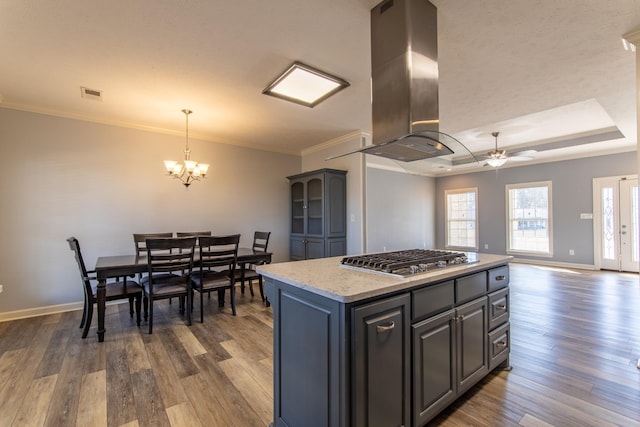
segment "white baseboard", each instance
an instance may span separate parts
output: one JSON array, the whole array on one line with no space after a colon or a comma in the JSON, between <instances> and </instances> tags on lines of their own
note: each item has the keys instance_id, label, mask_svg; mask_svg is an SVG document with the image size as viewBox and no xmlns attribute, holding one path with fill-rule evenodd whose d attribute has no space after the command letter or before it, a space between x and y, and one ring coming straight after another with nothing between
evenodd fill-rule
<instances>
[{"instance_id":1,"label":"white baseboard","mask_svg":"<svg viewBox=\"0 0 640 427\"><path fill-rule=\"evenodd\" d=\"M587 270L596 270L595 265L573 263L557 262L555 261L537 260L517 258L513 258L511 262L517 263L530 264L545 266L564 268L578 269Z\"/></svg>"},{"instance_id":2,"label":"white baseboard","mask_svg":"<svg viewBox=\"0 0 640 427\"><path fill-rule=\"evenodd\" d=\"M59 313L78 310L83 310L83 302L75 302L71 303L63 304L41 307L26 309L0 313L0 322L16 320ZM107 305L119 304L128 301L122 300L124 301L118 301L108 302ZM94 322L97 315L97 308L94 308Z\"/></svg>"}]
</instances>

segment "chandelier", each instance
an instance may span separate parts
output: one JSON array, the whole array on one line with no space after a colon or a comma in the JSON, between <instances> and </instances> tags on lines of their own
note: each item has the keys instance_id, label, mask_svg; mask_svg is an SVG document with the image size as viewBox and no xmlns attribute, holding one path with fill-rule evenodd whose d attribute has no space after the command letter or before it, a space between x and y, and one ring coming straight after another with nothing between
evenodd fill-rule
<instances>
[{"instance_id":1,"label":"chandelier","mask_svg":"<svg viewBox=\"0 0 640 427\"><path fill-rule=\"evenodd\" d=\"M188 129L188 118L192 111L188 109L184 109L181 111L185 114L186 122L186 140L184 154L184 163L180 163L172 160L164 160L165 167L169 175L180 180L187 189L192 182L205 178L210 164L198 163L197 161L189 159L191 152L189 148Z\"/></svg>"}]
</instances>

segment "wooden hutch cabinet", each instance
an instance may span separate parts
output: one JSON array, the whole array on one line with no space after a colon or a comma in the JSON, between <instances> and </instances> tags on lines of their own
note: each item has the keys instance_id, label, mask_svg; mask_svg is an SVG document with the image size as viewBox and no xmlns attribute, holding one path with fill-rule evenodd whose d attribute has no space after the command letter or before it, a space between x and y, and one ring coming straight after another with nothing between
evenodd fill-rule
<instances>
[{"instance_id":1,"label":"wooden hutch cabinet","mask_svg":"<svg viewBox=\"0 0 640 427\"><path fill-rule=\"evenodd\" d=\"M322 169L286 177L290 180L290 260L299 260L346 255L346 171L331 169Z\"/></svg>"}]
</instances>

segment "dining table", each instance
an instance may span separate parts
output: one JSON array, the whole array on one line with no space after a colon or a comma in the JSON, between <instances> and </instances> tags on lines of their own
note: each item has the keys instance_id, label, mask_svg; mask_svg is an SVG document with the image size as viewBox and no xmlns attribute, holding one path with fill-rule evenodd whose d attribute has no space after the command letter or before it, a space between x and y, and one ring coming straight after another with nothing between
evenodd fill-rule
<instances>
[{"instance_id":1,"label":"dining table","mask_svg":"<svg viewBox=\"0 0 640 427\"><path fill-rule=\"evenodd\" d=\"M107 279L112 278L124 277L147 272L148 270L147 257L136 255L114 255L110 256L101 256L97 258L96 264L94 269L98 283L96 292L97 300L97 305L98 327L97 333L99 342L104 342L105 325L106 285ZM244 269L247 264L271 263L272 256L271 252L258 251L251 248L239 247L237 257L237 264L241 266L242 276L244 278ZM197 255L194 259L194 268L198 265Z\"/></svg>"}]
</instances>

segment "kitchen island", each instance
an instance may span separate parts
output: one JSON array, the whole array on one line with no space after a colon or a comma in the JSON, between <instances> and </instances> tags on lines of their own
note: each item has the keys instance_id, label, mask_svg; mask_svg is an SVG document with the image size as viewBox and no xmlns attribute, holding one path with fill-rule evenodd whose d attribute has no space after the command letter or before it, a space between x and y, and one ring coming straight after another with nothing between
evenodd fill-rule
<instances>
[{"instance_id":1,"label":"kitchen island","mask_svg":"<svg viewBox=\"0 0 640 427\"><path fill-rule=\"evenodd\" d=\"M425 424L494 368L509 366L509 256L478 254L477 262L450 266L404 277L358 270L339 265L341 257L282 263L260 266L257 271L266 278L266 291L273 308L274 332L274 426L420 426Z\"/></svg>"}]
</instances>

